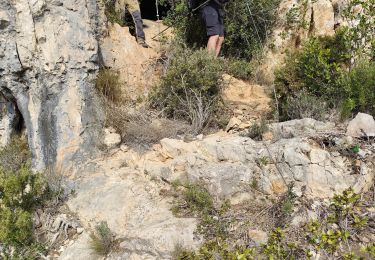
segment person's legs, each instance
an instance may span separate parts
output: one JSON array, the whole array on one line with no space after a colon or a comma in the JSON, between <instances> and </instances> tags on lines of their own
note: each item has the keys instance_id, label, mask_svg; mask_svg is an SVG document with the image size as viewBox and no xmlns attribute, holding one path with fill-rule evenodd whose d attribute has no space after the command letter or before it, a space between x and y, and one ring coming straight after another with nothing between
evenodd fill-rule
<instances>
[{"instance_id":1,"label":"person's legs","mask_svg":"<svg viewBox=\"0 0 375 260\"><path fill-rule=\"evenodd\" d=\"M217 57L219 55L224 38L223 26L222 25L221 15L216 7L209 5L206 6L202 8L202 16L204 20L205 21L208 39L207 48L208 51Z\"/></svg>"},{"instance_id":2,"label":"person's legs","mask_svg":"<svg viewBox=\"0 0 375 260\"><path fill-rule=\"evenodd\" d=\"M224 41L224 36L218 36L218 38L215 50L216 57L218 57L220 53L222 45Z\"/></svg>"},{"instance_id":3,"label":"person's legs","mask_svg":"<svg viewBox=\"0 0 375 260\"><path fill-rule=\"evenodd\" d=\"M218 57L220 54L221 48L224 41L224 13L223 9L218 9L218 13L219 17L218 21L219 33L219 38L217 42L216 49L216 56Z\"/></svg>"},{"instance_id":4,"label":"person's legs","mask_svg":"<svg viewBox=\"0 0 375 260\"><path fill-rule=\"evenodd\" d=\"M214 35L210 36L208 40L207 47L208 52L209 52L217 56L217 48L219 39L219 35Z\"/></svg>"},{"instance_id":5,"label":"person's legs","mask_svg":"<svg viewBox=\"0 0 375 260\"><path fill-rule=\"evenodd\" d=\"M145 39L145 34L143 28L143 23L142 19L139 5L137 0L125 0L125 1L127 8L133 19L135 26L137 41L140 44L145 48L150 47L146 44Z\"/></svg>"}]
</instances>

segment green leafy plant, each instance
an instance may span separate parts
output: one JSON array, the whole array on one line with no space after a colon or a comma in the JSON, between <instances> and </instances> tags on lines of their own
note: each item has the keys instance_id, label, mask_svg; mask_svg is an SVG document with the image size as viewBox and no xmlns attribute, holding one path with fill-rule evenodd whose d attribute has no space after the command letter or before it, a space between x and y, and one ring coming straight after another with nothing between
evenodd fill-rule
<instances>
[{"instance_id":1,"label":"green leafy plant","mask_svg":"<svg viewBox=\"0 0 375 260\"><path fill-rule=\"evenodd\" d=\"M19 247L31 245L33 241L33 234L32 213L35 208L41 204L46 197L47 188L45 183L40 174L35 174L26 166L22 166L20 169L14 172L5 170L0 167L0 241L8 246Z\"/></svg>"},{"instance_id":2,"label":"green leafy plant","mask_svg":"<svg viewBox=\"0 0 375 260\"><path fill-rule=\"evenodd\" d=\"M100 222L99 224L95 226L95 233L91 234L90 237L91 238L90 243L90 247L95 253L99 255L106 256L110 251L113 245L114 241L114 236L110 229L109 228L107 223L105 222Z\"/></svg>"},{"instance_id":3,"label":"green leafy plant","mask_svg":"<svg viewBox=\"0 0 375 260\"><path fill-rule=\"evenodd\" d=\"M343 16L349 25L348 30L347 39L351 46L350 51L351 56L354 61L359 61L365 57L370 57L373 61L375 57L375 34L373 29L375 28L374 12L375 6L375 1L371 0L349 0L343 12Z\"/></svg>"},{"instance_id":4,"label":"green leafy plant","mask_svg":"<svg viewBox=\"0 0 375 260\"><path fill-rule=\"evenodd\" d=\"M182 196L178 200L176 204L172 209L172 213L173 212L178 215L180 214L187 215L185 214L192 215L199 215L205 213L210 213L214 208L214 204L212 196L204 186L203 184L195 183L190 183L186 184L176 183L176 188L182 185L183 189Z\"/></svg>"},{"instance_id":5,"label":"green leafy plant","mask_svg":"<svg viewBox=\"0 0 375 260\"><path fill-rule=\"evenodd\" d=\"M226 69L225 69L227 73L239 79L247 80L251 79L252 75L252 71L253 71L251 63L249 61L238 59L228 59L227 62Z\"/></svg>"},{"instance_id":6,"label":"green leafy plant","mask_svg":"<svg viewBox=\"0 0 375 260\"><path fill-rule=\"evenodd\" d=\"M356 112L361 111L370 113L375 115L375 63L366 61L358 61L356 66L348 73L342 76L340 83L345 92L345 99L343 109L343 116L350 116L352 112Z\"/></svg>"},{"instance_id":7,"label":"green leafy plant","mask_svg":"<svg viewBox=\"0 0 375 260\"><path fill-rule=\"evenodd\" d=\"M320 120L332 109L342 110L343 116L347 116L352 112L360 111L373 113L374 101L373 93L374 71L374 64L366 62L359 64L350 71L350 45L347 39L348 29L343 28L337 32L335 36L331 37L324 37L312 38L305 43L302 49L292 54L287 58L285 66L276 72L275 86L280 120L285 120L309 116Z\"/></svg>"}]
</instances>

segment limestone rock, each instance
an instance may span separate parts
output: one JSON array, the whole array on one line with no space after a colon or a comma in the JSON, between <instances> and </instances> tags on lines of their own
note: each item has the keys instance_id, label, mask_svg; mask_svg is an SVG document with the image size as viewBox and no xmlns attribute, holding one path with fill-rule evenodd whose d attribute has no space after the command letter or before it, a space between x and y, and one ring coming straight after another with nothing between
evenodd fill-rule
<instances>
[{"instance_id":1,"label":"limestone rock","mask_svg":"<svg viewBox=\"0 0 375 260\"><path fill-rule=\"evenodd\" d=\"M191 218L175 218L170 210L169 200L158 194L165 184L151 181L147 176L128 166L123 166L125 160L129 153L118 152L113 156L97 162L96 166L88 176L86 169L79 170L79 179L76 190L76 196L68 201L69 209L77 214L85 230L94 226L101 221L106 221L111 230L122 242L119 250L112 254L108 259L130 259L130 255L136 259L169 259L176 243L188 247L196 247L200 242L194 237L194 231L196 227L196 220Z\"/></svg>"},{"instance_id":2,"label":"limestone rock","mask_svg":"<svg viewBox=\"0 0 375 260\"><path fill-rule=\"evenodd\" d=\"M322 149L306 138L311 135L315 136L321 132L334 130L333 124L319 122L312 119L304 119L272 124L270 125L271 132L279 138L269 143L253 141L249 138L233 135L220 136L216 135L208 136L203 139L187 143L180 140L166 139L161 141L162 146L158 152L167 158L161 162L156 154L148 156L145 168L154 176L171 181L182 178L192 181L202 181L206 183L211 193L220 198L229 198L238 202L238 198L248 198L248 188L253 179L257 180L259 190L267 194L279 195L286 191L287 183L294 182L298 193L304 192L308 197L315 198L315 197L324 198L330 197L336 192L341 191L349 187L356 187L360 190L368 190L368 182L374 178L374 172L365 169L374 167L370 165L361 166L365 174L359 175L353 175L351 161L339 154Z\"/></svg>"},{"instance_id":3,"label":"limestone rock","mask_svg":"<svg viewBox=\"0 0 375 260\"><path fill-rule=\"evenodd\" d=\"M330 0L319 0L317 1L313 1L312 4L312 8L313 12L312 16L314 20L313 21L315 35L322 36L330 36L334 35L335 15L333 6Z\"/></svg>"},{"instance_id":4,"label":"limestone rock","mask_svg":"<svg viewBox=\"0 0 375 260\"><path fill-rule=\"evenodd\" d=\"M56 163L58 167L68 166L85 154L90 154L95 151L94 147L96 143L103 124L103 115L94 94L93 84L98 68L98 39L103 23L103 10L97 0L70 0L66 1L24 0L1 0L0 5L0 91L8 102L12 102L17 105L18 116L22 117L27 131L30 148L33 154L34 166L40 170L45 166Z\"/></svg>"},{"instance_id":5,"label":"limestone rock","mask_svg":"<svg viewBox=\"0 0 375 260\"><path fill-rule=\"evenodd\" d=\"M316 134L320 132L326 132L334 129L335 126L334 123L327 122L327 123L322 122L309 118L303 118L305 119L292 120L284 122L271 124L269 125L269 129L275 137L280 138L289 138L299 136L306 136Z\"/></svg>"},{"instance_id":6,"label":"limestone rock","mask_svg":"<svg viewBox=\"0 0 375 260\"><path fill-rule=\"evenodd\" d=\"M371 137L375 136L375 122L374 118L370 115L362 113L358 113L356 117L352 120L349 123L346 134L353 137L364 137L368 136Z\"/></svg>"},{"instance_id":7,"label":"limestone rock","mask_svg":"<svg viewBox=\"0 0 375 260\"><path fill-rule=\"evenodd\" d=\"M114 131L110 129L106 129L104 130L105 134L104 139L104 144L109 148L113 148L119 146L121 142L121 136Z\"/></svg>"},{"instance_id":8,"label":"limestone rock","mask_svg":"<svg viewBox=\"0 0 375 260\"><path fill-rule=\"evenodd\" d=\"M59 260L72 260L70 259L85 260L90 259L95 260L99 260L100 256L96 255L94 251L90 248L90 236L88 233L84 233L79 236L79 237L74 243L66 248L63 249L63 251L59 257Z\"/></svg>"},{"instance_id":9,"label":"limestone rock","mask_svg":"<svg viewBox=\"0 0 375 260\"><path fill-rule=\"evenodd\" d=\"M266 232L259 230L253 230L253 229L248 231L248 236L255 242L257 246L261 246L259 245L266 243L268 239L268 236Z\"/></svg>"},{"instance_id":10,"label":"limestone rock","mask_svg":"<svg viewBox=\"0 0 375 260\"><path fill-rule=\"evenodd\" d=\"M239 118L234 117L232 118L231 118L227 126L226 127L225 131L228 132L232 130L240 129L239 128L239 127L241 124L241 120L237 119Z\"/></svg>"}]
</instances>

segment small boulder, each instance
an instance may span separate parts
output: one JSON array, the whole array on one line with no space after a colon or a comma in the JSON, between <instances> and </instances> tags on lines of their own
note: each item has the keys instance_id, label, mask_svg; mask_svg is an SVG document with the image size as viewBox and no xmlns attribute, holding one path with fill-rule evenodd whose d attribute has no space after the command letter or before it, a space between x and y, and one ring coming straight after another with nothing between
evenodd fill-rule
<instances>
[{"instance_id":1,"label":"small boulder","mask_svg":"<svg viewBox=\"0 0 375 260\"><path fill-rule=\"evenodd\" d=\"M356 117L352 120L349 123L346 134L349 136L356 137L367 137L365 136L371 137L375 136L375 121L373 117L373 116L363 113L358 113Z\"/></svg>"},{"instance_id":2,"label":"small boulder","mask_svg":"<svg viewBox=\"0 0 375 260\"><path fill-rule=\"evenodd\" d=\"M105 129L104 132L105 132L104 143L108 148L113 148L118 146L121 142L121 136L118 134L112 129Z\"/></svg>"},{"instance_id":3,"label":"small boulder","mask_svg":"<svg viewBox=\"0 0 375 260\"><path fill-rule=\"evenodd\" d=\"M232 130L238 130L240 125L242 124L241 120L236 117L232 117L234 118L231 118L226 128L226 132L228 132Z\"/></svg>"},{"instance_id":4,"label":"small boulder","mask_svg":"<svg viewBox=\"0 0 375 260\"><path fill-rule=\"evenodd\" d=\"M268 239L268 236L266 232L259 230L248 230L248 236L257 244L255 245L260 245L266 243Z\"/></svg>"}]
</instances>

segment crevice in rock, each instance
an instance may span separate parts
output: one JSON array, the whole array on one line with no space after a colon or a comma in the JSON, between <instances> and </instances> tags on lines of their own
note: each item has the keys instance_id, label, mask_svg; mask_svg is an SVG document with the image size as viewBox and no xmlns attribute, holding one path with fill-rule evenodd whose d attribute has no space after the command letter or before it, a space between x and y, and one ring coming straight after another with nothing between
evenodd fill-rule
<instances>
[{"instance_id":1,"label":"crevice in rock","mask_svg":"<svg viewBox=\"0 0 375 260\"><path fill-rule=\"evenodd\" d=\"M308 34L310 37L313 34L315 26L314 17L314 10L312 6L311 9L311 15Z\"/></svg>"},{"instance_id":2,"label":"crevice in rock","mask_svg":"<svg viewBox=\"0 0 375 260\"><path fill-rule=\"evenodd\" d=\"M21 61L21 59L19 54L18 45L16 41L15 45L16 49L15 47L16 50L17 58L19 62L20 66L21 64L22 69L24 69L24 67Z\"/></svg>"},{"instance_id":3,"label":"crevice in rock","mask_svg":"<svg viewBox=\"0 0 375 260\"><path fill-rule=\"evenodd\" d=\"M16 101L14 97L11 93L9 89L3 87L0 93L0 140L0 145L6 145L14 134L21 134L26 128L24 119L21 112L18 107Z\"/></svg>"}]
</instances>

